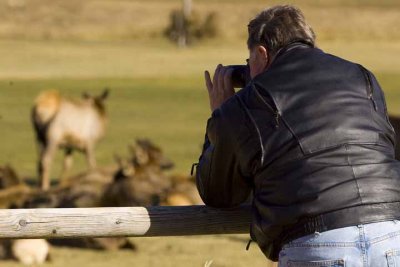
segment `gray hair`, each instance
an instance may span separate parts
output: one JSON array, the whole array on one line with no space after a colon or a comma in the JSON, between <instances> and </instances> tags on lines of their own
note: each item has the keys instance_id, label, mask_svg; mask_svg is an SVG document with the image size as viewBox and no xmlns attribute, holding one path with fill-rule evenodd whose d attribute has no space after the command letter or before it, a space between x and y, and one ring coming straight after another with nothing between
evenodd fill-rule
<instances>
[{"instance_id":1,"label":"gray hair","mask_svg":"<svg viewBox=\"0 0 400 267\"><path fill-rule=\"evenodd\" d=\"M275 56L279 49L291 43L298 41L304 42L314 47L315 45L315 34L311 27L306 23L304 15L299 8L288 5L284 5L282 6L275 6L265 10L260 13L252 20L250 22L248 26L248 34L249 34L247 42L248 48L251 49L258 45L262 45L268 49L270 56Z\"/></svg>"}]
</instances>

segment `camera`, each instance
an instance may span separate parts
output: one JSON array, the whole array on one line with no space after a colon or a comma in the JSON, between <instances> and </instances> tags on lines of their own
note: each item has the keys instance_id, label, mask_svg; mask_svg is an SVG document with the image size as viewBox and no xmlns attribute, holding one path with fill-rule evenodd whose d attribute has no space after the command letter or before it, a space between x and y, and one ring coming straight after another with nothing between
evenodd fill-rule
<instances>
[{"instance_id":1,"label":"camera","mask_svg":"<svg viewBox=\"0 0 400 267\"><path fill-rule=\"evenodd\" d=\"M251 79L250 74L250 70L249 65L229 65L226 67L233 68L232 77L232 83L234 88L244 88Z\"/></svg>"}]
</instances>

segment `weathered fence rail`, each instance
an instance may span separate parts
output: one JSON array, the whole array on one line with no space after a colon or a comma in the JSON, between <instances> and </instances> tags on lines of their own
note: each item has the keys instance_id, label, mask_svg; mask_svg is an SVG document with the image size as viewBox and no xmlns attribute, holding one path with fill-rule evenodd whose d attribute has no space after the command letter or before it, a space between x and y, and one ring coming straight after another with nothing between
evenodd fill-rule
<instances>
[{"instance_id":1,"label":"weathered fence rail","mask_svg":"<svg viewBox=\"0 0 400 267\"><path fill-rule=\"evenodd\" d=\"M0 238L65 238L94 237L143 236L171 236L194 235L248 233L251 215L249 206L242 206L232 209L215 209L204 206L186 206L164 207L153 207L83 208L19 209L6 209L0 210Z\"/></svg>"}]
</instances>

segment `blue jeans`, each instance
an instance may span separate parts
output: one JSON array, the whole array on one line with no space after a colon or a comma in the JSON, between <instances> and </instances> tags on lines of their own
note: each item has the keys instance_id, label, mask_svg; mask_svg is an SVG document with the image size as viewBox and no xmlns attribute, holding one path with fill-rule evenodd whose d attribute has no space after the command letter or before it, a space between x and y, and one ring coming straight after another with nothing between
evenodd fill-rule
<instances>
[{"instance_id":1,"label":"blue jeans","mask_svg":"<svg viewBox=\"0 0 400 267\"><path fill-rule=\"evenodd\" d=\"M316 267L368 267L400 267L400 221L390 221L360 225L356 226L341 228L305 236L295 240L285 245L282 249L279 255L279 267L307 267L311 266Z\"/></svg>"}]
</instances>

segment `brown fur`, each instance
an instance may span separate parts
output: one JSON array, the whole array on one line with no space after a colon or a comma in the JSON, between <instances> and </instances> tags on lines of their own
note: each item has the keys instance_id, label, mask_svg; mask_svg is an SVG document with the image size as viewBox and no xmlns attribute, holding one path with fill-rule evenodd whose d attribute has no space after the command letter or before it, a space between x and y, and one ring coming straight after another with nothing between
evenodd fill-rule
<instances>
[{"instance_id":1,"label":"brown fur","mask_svg":"<svg viewBox=\"0 0 400 267\"><path fill-rule=\"evenodd\" d=\"M131 156L127 161L118 157L119 170L115 173L113 182L107 188L102 198L102 206L140 206L159 205L162 200L165 199L166 193L171 186L171 182L166 175L164 170L172 167L173 163L164 156L161 149L148 140L144 139L140 139L136 141L135 145L130 147Z\"/></svg>"},{"instance_id":2,"label":"brown fur","mask_svg":"<svg viewBox=\"0 0 400 267\"><path fill-rule=\"evenodd\" d=\"M166 199L164 205L174 206L191 205L200 205L204 204L199 194L193 177L191 177L180 175L173 175L168 178L171 180L172 184L171 188L168 191Z\"/></svg>"},{"instance_id":3,"label":"brown fur","mask_svg":"<svg viewBox=\"0 0 400 267\"><path fill-rule=\"evenodd\" d=\"M40 93L39 95L35 100L34 104L35 110L34 112L36 115L37 122L41 124L45 124L49 122L54 116L58 111L60 107L61 99L60 93L54 90L50 90Z\"/></svg>"},{"instance_id":4,"label":"brown fur","mask_svg":"<svg viewBox=\"0 0 400 267\"><path fill-rule=\"evenodd\" d=\"M113 182L107 187L102 198L101 206L134 206L167 205L174 206L183 205L193 205L202 204L202 202L193 179L187 176L177 175L166 175L165 170L173 166L172 162L165 157L161 149L148 140L140 138L130 150L131 154L131 159L125 160L118 158L119 170L115 173Z\"/></svg>"},{"instance_id":5,"label":"brown fur","mask_svg":"<svg viewBox=\"0 0 400 267\"><path fill-rule=\"evenodd\" d=\"M192 201L186 195L182 193L177 193L173 192L175 193L168 194L164 203L163 204L163 205L174 206L180 206L193 205Z\"/></svg>"}]
</instances>

